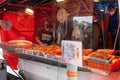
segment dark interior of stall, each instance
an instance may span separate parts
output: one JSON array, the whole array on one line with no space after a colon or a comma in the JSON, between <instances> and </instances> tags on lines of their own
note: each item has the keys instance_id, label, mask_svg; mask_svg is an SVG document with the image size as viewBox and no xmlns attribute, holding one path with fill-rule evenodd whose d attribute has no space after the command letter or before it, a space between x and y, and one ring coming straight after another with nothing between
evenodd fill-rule
<instances>
[{"instance_id":1,"label":"dark interior of stall","mask_svg":"<svg viewBox=\"0 0 120 80\"><path fill-rule=\"evenodd\" d=\"M44 22L46 20L50 21L53 27L52 31L54 32L54 42L60 46L60 43L58 39L58 35L59 31L58 27L60 26L64 26L65 27L61 29L64 36L61 36L61 40L76 40L72 34L73 28L73 21L72 23L73 16L92 16L93 14L97 15L98 25L99 23L101 34L100 38L99 43L94 49L96 50L97 49L112 49L115 47L111 44L110 36L106 34L107 28L107 23L106 16L107 18L108 8L107 10L108 5L113 4L118 8L118 4L117 0L100 0L99 2L95 2L87 3L87 0L71 0L67 3L58 3L54 0L0 0L0 27L1 35L2 39L1 40L2 42L6 42L12 40L23 39L28 40L36 44L35 38L35 34L41 29ZM57 19L56 15L58 10L62 7L66 9L70 15L69 17L68 15L67 21L61 24ZM34 15L30 15L24 12L26 8L32 8L34 11ZM8 79L6 80L21 80L17 78L13 78L13 76L9 74ZM85 42L87 46L82 46L85 48L92 48L91 45L92 43L90 43ZM89 8L83 5L86 3L90 6ZM74 12L78 10L77 9L79 9L81 10L79 14L76 12ZM11 65L15 68L13 69L18 69L12 65L16 65L14 64L9 64ZM63 6L63 4L67 4L67 6ZM86 9L86 11L84 10L82 11L81 9ZM70 5L71 1L73 1L72 5L71 3ZM77 8L78 6L77 5L81 6L78 8ZM70 6L73 5L75 6ZM94 7L93 5L94 3ZM75 7L76 9L74 9ZM87 44L91 44L89 45ZM16 61L15 63L17 63Z\"/></svg>"},{"instance_id":2,"label":"dark interior of stall","mask_svg":"<svg viewBox=\"0 0 120 80\"><path fill-rule=\"evenodd\" d=\"M68 28L69 26L68 30L65 30L66 32L65 36L66 35L63 39L71 40L72 38L73 37L69 34L72 34L72 22L71 20L72 16L79 16L77 15L79 14L70 12L69 8L66 8L71 15L69 16L67 21L69 21L61 25L56 18L56 14L58 9L61 8L60 5L56 5L59 4L55 1L49 0L42 1L34 0L36 1L20 0L11 0L9 1L3 0L3 2L1 2L1 7L0 5L1 13L1 20L11 20L12 22L12 24L10 22L6 23L7 24L3 26L5 26L9 25L9 26L13 25L10 27L2 33L4 35L8 35L8 37L4 36L6 37L3 36L2 41L8 41L14 39L24 39L32 41L34 43L36 43L35 38L34 40L35 35L39 29L43 24L43 23L45 20L49 20L54 27L53 30L54 31L56 32L59 25L62 26L66 26L67 23ZM102 20L104 20L104 14L108 13L107 7L108 5L113 3L117 7L118 5L117 0L103 0L100 2L95 2L94 5L95 5L94 8L93 13L96 14L99 21L99 24L101 28L103 35L103 29L105 32L106 28L104 25L104 21L103 22L102 24ZM24 12L26 7L32 7L30 8L34 9L34 17L33 15L29 15ZM82 14L82 10L81 10L79 15L83 16L87 15L91 15L93 14L88 12L83 11L83 13ZM85 9L84 5L83 3L78 1L79 4L81 4L80 8L83 9L81 8ZM104 39L103 42L104 43L101 43L100 47L103 47L108 48L103 44L106 44ZM5 27L1 26L2 30L3 29L8 27ZM55 37L55 41L57 44L56 38L58 37L54 36ZM91 7L91 8L94 6L91 6L92 3L89 3ZM111 49L111 46L107 46L110 47ZM92 12L92 8L91 10L91 12ZM67 7L70 5L66 6ZM89 47L84 47L87 48ZM85 10L87 11L87 9ZM101 38L103 39L105 38Z\"/></svg>"}]
</instances>

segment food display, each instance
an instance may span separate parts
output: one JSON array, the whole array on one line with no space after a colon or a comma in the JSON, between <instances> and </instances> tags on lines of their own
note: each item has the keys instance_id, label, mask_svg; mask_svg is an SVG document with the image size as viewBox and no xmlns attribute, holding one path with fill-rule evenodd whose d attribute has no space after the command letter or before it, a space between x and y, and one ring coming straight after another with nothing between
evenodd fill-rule
<instances>
[{"instance_id":1,"label":"food display","mask_svg":"<svg viewBox=\"0 0 120 80\"><path fill-rule=\"evenodd\" d=\"M93 49L89 48L87 49L82 49L83 61L83 65L89 67L89 68L93 68L106 71L111 72L117 68L119 67L120 63L120 57L112 55L115 51L111 49L99 49L93 52ZM8 47L11 51L11 47L10 49L9 46L13 45L14 47L15 45L20 47L17 47L16 52L26 54L33 56L45 58L52 60L58 61L62 61L62 53L61 49L62 50L60 46L53 44L55 45L47 45L49 46L41 45L33 44L32 42L25 40L12 40L7 42L9 43L7 44L11 44L9 45L8 46ZM5 48L7 49L6 46Z\"/></svg>"},{"instance_id":2,"label":"food display","mask_svg":"<svg viewBox=\"0 0 120 80\"><path fill-rule=\"evenodd\" d=\"M29 49L37 51L42 52L46 54L52 54L62 56L62 54L61 47L60 47L57 45L51 45L47 46L41 45L36 45L30 48ZM82 49L83 56L84 55L88 56L91 52L92 54L93 49Z\"/></svg>"},{"instance_id":3,"label":"food display","mask_svg":"<svg viewBox=\"0 0 120 80\"><path fill-rule=\"evenodd\" d=\"M100 50L102 51L96 51L91 53L90 55L90 59L95 61L107 63L107 64L111 62L112 59L114 59L114 56L106 53L107 52Z\"/></svg>"},{"instance_id":4,"label":"food display","mask_svg":"<svg viewBox=\"0 0 120 80\"><path fill-rule=\"evenodd\" d=\"M100 49L96 50L96 52L100 52L101 53L102 52L107 54L111 54L115 51L112 49Z\"/></svg>"},{"instance_id":5,"label":"food display","mask_svg":"<svg viewBox=\"0 0 120 80\"><path fill-rule=\"evenodd\" d=\"M92 52L90 56L96 58L102 59L105 60L109 60L113 58L112 55L107 54L103 52Z\"/></svg>"},{"instance_id":6,"label":"food display","mask_svg":"<svg viewBox=\"0 0 120 80\"><path fill-rule=\"evenodd\" d=\"M112 54L114 50L106 49L99 49L95 51L90 54L90 59L96 61L98 61L106 63L110 63L113 58L114 60L114 56L112 55L110 54Z\"/></svg>"},{"instance_id":7,"label":"food display","mask_svg":"<svg viewBox=\"0 0 120 80\"><path fill-rule=\"evenodd\" d=\"M62 55L61 52L61 48L59 46L55 45L43 46L45 45L35 45L34 47L30 48L29 49L37 51L42 52L46 54L52 54L61 56Z\"/></svg>"},{"instance_id":8,"label":"food display","mask_svg":"<svg viewBox=\"0 0 120 80\"><path fill-rule=\"evenodd\" d=\"M23 40L11 40L7 42L12 46L21 47L25 48L32 47L32 43L33 44L31 41Z\"/></svg>"},{"instance_id":9,"label":"food display","mask_svg":"<svg viewBox=\"0 0 120 80\"><path fill-rule=\"evenodd\" d=\"M32 42L31 41L23 40L11 40L7 42L13 44L23 43L27 43L32 44Z\"/></svg>"},{"instance_id":10,"label":"food display","mask_svg":"<svg viewBox=\"0 0 120 80\"><path fill-rule=\"evenodd\" d=\"M118 68L119 68L120 62L120 57L118 56L111 55L113 52L114 54L114 51L110 49L99 49L93 52L87 56L83 56L83 65L90 68L91 69L93 69L103 71L107 71L108 75L109 74Z\"/></svg>"}]
</instances>

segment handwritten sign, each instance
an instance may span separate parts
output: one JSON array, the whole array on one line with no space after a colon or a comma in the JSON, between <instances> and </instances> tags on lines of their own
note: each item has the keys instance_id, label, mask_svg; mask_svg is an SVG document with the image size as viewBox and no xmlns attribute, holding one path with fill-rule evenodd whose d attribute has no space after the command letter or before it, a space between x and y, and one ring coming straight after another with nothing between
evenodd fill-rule
<instances>
[{"instance_id":1,"label":"handwritten sign","mask_svg":"<svg viewBox=\"0 0 120 80\"><path fill-rule=\"evenodd\" d=\"M75 41L71 41L63 40L62 43L62 54L63 62L71 64L82 67L82 42Z\"/></svg>"}]
</instances>

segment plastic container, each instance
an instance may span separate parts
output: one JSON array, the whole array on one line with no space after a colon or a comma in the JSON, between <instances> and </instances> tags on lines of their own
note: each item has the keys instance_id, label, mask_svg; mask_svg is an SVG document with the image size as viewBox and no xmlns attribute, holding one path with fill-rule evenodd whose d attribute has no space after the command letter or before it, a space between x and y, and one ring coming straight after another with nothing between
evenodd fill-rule
<instances>
[{"instance_id":1,"label":"plastic container","mask_svg":"<svg viewBox=\"0 0 120 80\"><path fill-rule=\"evenodd\" d=\"M90 60L87 60L87 64L89 64L87 66L91 68L100 69L101 70L108 71L110 73L114 71L115 69L119 68L120 64L120 58L119 56L119 60L114 63L111 63L107 64L102 62L98 62ZM117 58L118 58L118 57L117 56Z\"/></svg>"},{"instance_id":2,"label":"plastic container","mask_svg":"<svg viewBox=\"0 0 120 80\"><path fill-rule=\"evenodd\" d=\"M98 62L102 62L108 64L109 64L114 57L113 55L112 58L110 60L106 60L93 57L90 56L90 60Z\"/></svg>"}]
</instances>

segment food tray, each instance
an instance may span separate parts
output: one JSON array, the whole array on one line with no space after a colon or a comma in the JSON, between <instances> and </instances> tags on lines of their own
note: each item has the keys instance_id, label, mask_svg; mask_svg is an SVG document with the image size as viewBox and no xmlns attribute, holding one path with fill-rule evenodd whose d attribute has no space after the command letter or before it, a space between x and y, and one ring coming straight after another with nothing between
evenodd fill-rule
<instances>
[{"instance_id":1,"label":"food tray","mask_svg":"<svg viewBox=\"0 0 120 80\"><path fill-rule=\"evenodd\" d=\"M105 60L93 57L90 56L90 60L92 60L98 62L102 62L108 64L109 64L114 57L113 55L112 58L109 60Z\"/></svg>"},{"instance_id":2,"label":"food tray","mask_svg":"<svg viewBox=\"0 0 120 80\"><path fill-rule=\"evenodd\" d=\"M92 68L99 69L100 70L107 71L109 73L113 72L114 70L120 67L119 64L120 66L120 56L116 62L107 64L102 62L98 62L90 60L87 60L87 65L84 65L89 67ZM116 59L116 58L115 57L115 59Z\"/></svg>"},{"instance_id":3,"label":"food tray","mask_svg":"<svg viewBox=\"0 0 120 80\"><path fill-rule=\"evenodd\" d=\"M111 64L106 64L102 62L99 62L88 60L88 65L89 67L98 69L103 70L110 71L111 69Z\"/></svg>"}]
</instances>

